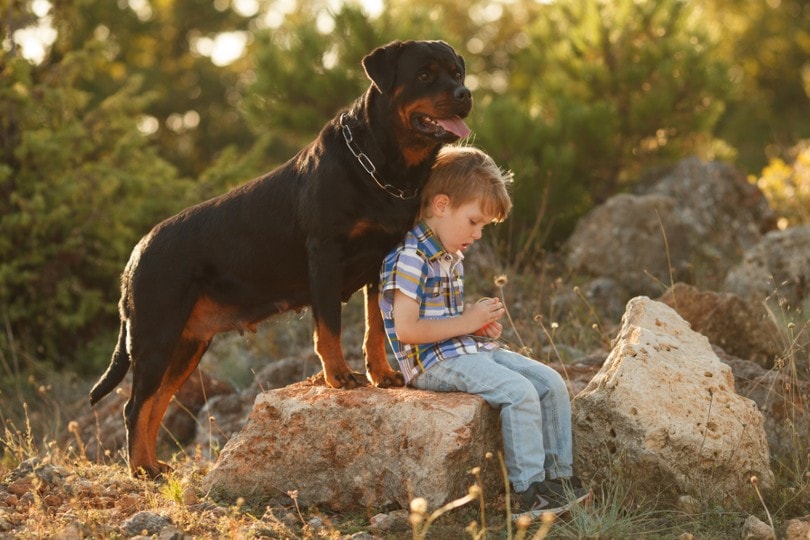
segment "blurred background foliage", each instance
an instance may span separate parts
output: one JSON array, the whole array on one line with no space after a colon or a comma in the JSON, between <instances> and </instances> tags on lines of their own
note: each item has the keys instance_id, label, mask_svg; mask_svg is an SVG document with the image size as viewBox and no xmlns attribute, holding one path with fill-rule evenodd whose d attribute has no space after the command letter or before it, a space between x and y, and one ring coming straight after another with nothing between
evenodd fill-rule
<instances>
[{"instance_id":1,"label":"blurred background foliage","mask_svg":"<svg viewBox=\"0 0 810 540\"><path fill-rule=\"evenodd\" d=\"M118 277L135 242L157 222L188 205L220 193L287 160L337 112L368 88L359 60L371 49L395 39L444 39L465 57L476 106L468 122L475 132L472 141L516 174L513 218L495 232L500 253L529 271L541 252L557 248L588 209L632 185L644 172L690 155L730 161L763 188L787 226L810 220L810 180L806 139L810 138L810 2L803 0L558 0L554 1L378 0L363 4L354 2L239 0L0 0L0 367L7 376L29 359L96 371L107 362L117 324Z\"/></svg>"}]
</instances>

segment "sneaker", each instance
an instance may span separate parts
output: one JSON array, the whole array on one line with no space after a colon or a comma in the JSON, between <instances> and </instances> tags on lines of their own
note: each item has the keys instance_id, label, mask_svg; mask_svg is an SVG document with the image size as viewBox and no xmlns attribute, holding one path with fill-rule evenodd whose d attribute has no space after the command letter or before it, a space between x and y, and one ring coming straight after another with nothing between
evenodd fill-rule
<instances>
[{"instance_id":1,"label":"sneaker","mask_svg":"<svg viewBox=\"0 0 810 540\"><path fill-rule=\"evenodd\" d=\"M536 517L546 513L560 515L566 512L576 505L590 498L591 490L582 486L582 482L576 476L567 478L553 479L532 483L526 491L515 494L519 507L518 511L512 514L513 519L523 516Z\"/></svg>"}]
</instances>

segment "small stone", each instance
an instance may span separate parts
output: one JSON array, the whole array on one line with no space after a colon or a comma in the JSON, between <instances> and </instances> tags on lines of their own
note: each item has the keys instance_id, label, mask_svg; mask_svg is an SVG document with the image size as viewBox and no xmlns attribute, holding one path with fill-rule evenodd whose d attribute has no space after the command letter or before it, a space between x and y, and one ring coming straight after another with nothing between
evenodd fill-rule
<instances>
[{"instance_id":1,"label":"small stone","mask_svg":"<svg viewBox=\"0 0 810 540\"><path fill-rule=\"evenodd\" d=\"M26 477L13 482L8 486L7 491L11 494L16 496L21 497L27 493L33 492L34 488L33 482L30 477Z\"/></svg>"},{"instance_id":2,"label":"small stone","mask_svg":"<svg viewBox=\"0 0 810 540\"><path fill-rule=\"evenodd\" d=\"M744 522L741 538L744 540L776 540L774 529L755 516L751 515Z\"/></svg>"},{"instance_id":3,"label":"small stone","mask_svg":"<svg viewBox=\"0 0 810 540\"><path fill-rule=\"evenodd\" d=\"M377 514L370 519L369 526L372 531L379 532L390 532L407 530L409 527L409 512L406 510L397 510L387 513L381 513Z\"/></svg>"},{"instance_id":4,"label":"small stone","mask_svg":"<svg viewBox=\"0 0 810 540\"><path fill-rule=\"evenodd\" d=\"M691 515L695 515L700 514L702 510L702 506L700 502L694 497L689 495L681 495L678 500L678 507L683 513Z\"/></svg>"},{"instance_id":5,"label":"small stone","mask_svg":"<svg viewBox=\"0 0 810 540\"><path fill-rule=\"evenodd\" d=\"M151 535L158 534L163 528L172 524L170 518L148 511L141 511L123 522L122 529L130 536L141 534Z\"/></svg>"},{"instance_id":6,"label":"small stone","mask_svg":"<svg viewBox=\"0 0 810 540\"><path fill-rule=\"evenodd\" d=\"M195 490L190 486L186 486L182 492L182 500L184 505L189 506L194 505L199 503L199 498Z\"/></svg>"}]
</instances>

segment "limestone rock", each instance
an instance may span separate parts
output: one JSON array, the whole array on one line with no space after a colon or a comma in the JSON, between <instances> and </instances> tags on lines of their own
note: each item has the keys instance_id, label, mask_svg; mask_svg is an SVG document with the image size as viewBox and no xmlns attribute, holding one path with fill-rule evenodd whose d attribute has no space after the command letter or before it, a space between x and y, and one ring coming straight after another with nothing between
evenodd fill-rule
<instances>
[{"instance_id":1,"label":"limestone rock","mask_svg":"<svg viewBox=\"0 0 810 540\"><path fill-rule=\"evenodd\" d=\"M703 501L751 495L750 477L756 475L763 490L773 485L773 475L769 467L769 451L763 429L763 419L754 402L736 394L731 369L718 360L706 338L692 331L687 323L668 306L645 297L636 297L629 302L614 347L602 368L585 390L574 399L575 465L582 475L601 476L612 467L623 473L639 495L658 496L675 500L681 495L691 495Z\"/></svg>"},{"instance_id":2,"label":"limestone rock","mask_svg":"<svg viewBox=\"0 0 810 540\"><path fill-rule=\"evenodd\" d=\"M204 487L217 497L272 498L296 491L298 503L336 510L379 508L397 506L407 508L412 497L425 497L433 507L466 494L475 479L469 472L474 467L482 467L485 493L495 493L504 490L497 460L485 460L487 451L496 455L502 447L498 413L478 397L462 393L436 393L407 389L388 389L362 388L349 391L302 383L259 394L244 429L229 440L215 465L204 481Z\"/></svg>"}]
</instances>

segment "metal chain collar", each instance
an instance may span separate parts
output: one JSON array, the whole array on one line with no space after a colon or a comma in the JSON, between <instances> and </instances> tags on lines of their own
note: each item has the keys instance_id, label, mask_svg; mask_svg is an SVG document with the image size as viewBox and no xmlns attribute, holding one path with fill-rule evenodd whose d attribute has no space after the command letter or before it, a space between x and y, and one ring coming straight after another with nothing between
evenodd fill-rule
<instances>
[{"instance_id":1,"label":"metal chain collar","mask_svg":"<svg viewBox=\"0 0 810 540\"><path fill-rule=\"evenodd\" d=\"M340 117L339 122L345 142L350 151L359 162L363 168L371 177L380 189L392 196L404 200L412 199L418 195L418 190L406 191L390 184L384 183L379 179L376 173L376 168L370 159L358 146L353 140L352 132L346 122L348 114L343 112Z\"/></svg>"}]
</instances>

